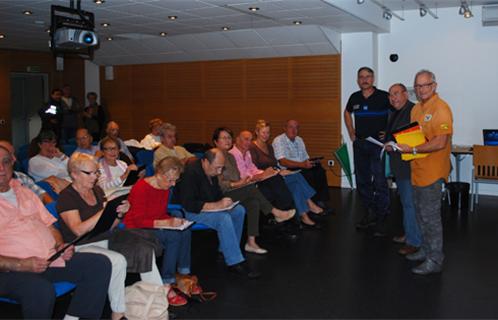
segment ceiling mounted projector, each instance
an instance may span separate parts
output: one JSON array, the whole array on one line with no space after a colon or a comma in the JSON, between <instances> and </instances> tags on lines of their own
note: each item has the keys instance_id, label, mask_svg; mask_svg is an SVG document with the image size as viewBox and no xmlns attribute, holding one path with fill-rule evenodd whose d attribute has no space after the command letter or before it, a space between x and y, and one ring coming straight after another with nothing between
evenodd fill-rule
<instances>
[{"instance_id":1,"label":"ceiling mounted projector","mask_svg":"<svg viewBox=\"0 0 498 320\"><path fill-rule=\"evenodd\" d=\"M94 31L89 30L75 29L63 27L56 30L53 39L55 48L82 49L98 45L98 38Z\"/></svg>"}]
</instances>

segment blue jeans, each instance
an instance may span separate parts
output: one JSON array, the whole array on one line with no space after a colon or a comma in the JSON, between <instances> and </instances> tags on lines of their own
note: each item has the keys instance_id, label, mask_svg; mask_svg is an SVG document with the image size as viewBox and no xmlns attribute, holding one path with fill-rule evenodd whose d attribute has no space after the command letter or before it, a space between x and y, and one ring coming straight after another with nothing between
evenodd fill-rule
<instances>
[{"instance_id":1,"label":"blue jeans","mask_svg":"<svg viewBox=\"0 0 498 320\"><path fill-rule=\"evenodd\" d=\"M406 239L406 244L416 247L420 247L422 243L422 238L420 229L418 225L416 217L416 213L414 201L413 190L410 179L403 179L399 180L396 180L396 182L400 196L401 203L403 208L403 223Z\"/></svg>"},{"instance_id":2,"label":"blue jeans","mask_svg":"<svg viewBox=\"0 0 498 320\"><path fill-rule=\"evenodd\" d=\"M288 188L291 192L298 214L301 215L309 211L309 207L307 203L307 200L312 198L316 193L314 189L310 186L306 180L300 173L288 175L283 177Z\"/></svg>"},{"instance_id":3,"label":"blue jeans","mask_svg":"<svg viewBox=\"0 0 498 320\"><path fill-rule=\"evenodd\" d=\"M365 140L357 140L353 142L355 173L357 188L361 198L364 208L368 210L372 210L378 218L384 218L389 212L390 202L387 181L385 175L385 169L384 162L380 157L381 148Z\"/></svg>"},{"instance_id":4,"label":"blue jeans","mask_svg":"<svg viewBox=\"0 0 498 320\"><path fill-rule=\"evenodd\" d=\"M175 275L176 271L181 274L190 274L191 256L191 230L189 229L181 231L160 229L154 231L157 238L161 243L164 249L161 273L163 283L168 284L175 283L176 279Z\"/></svg>"},{"instance_id":5,"label":"blue jeans","mask_svg":"<svg viewBox=\"0 0 498 320\"><path fill-rule=\"evenodd\" d=\"M225 262L229 266L245 261L240 249L240 242L242 234L245 216L245 210L243 206L238 205L229 211L225 211L204 213L197 213L185 212L185 219L201 223L217 231L220 245L219 248L224 256Z\"/></svg>"}]
</instances>

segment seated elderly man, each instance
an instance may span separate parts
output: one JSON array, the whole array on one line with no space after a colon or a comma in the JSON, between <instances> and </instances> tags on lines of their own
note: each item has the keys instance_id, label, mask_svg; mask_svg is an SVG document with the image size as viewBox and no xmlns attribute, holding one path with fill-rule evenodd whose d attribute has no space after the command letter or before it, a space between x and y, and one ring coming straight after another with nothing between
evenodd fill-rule
<instances>
[{"instance_id":1,"label":"seated elderly man","mask_svg":"<svg viewBox=\"0 0 498 320\"><path fill-rule=\"evenodd\" d=\"M217 177L221 174L225 162L225 158L222 151L216 148L207 151L204 158L189 162L186 167L181 181L177 185L174 192L175 196L186 210L185 215L186 219L207 225L207 226L216 230L219 240L219 250L223 254L225 261L231 272L253 279L259 277L259 273L249 270L245 263L240 248L240 242L244 225L245 209L241 205L237 205L232 208L233 203L230 198L224 197L219 185Z\"/></svg>"},{"instance_id":2,"label":"seated elderly man","mask_svg":"<svg viewBox=\"0 0 498 320\"><path fill-rule=\"evenodd\" d=\"M196 157L184 148L180 146L176 146L176 127L169 123L163 123L159 128L159 132L161 139L161 144L154 153L154 161L153 163L155 167L159 161L168 156L172 156L180 159L183 165L190 159L194 159Z\"/></svg>"},{"instance_id":3,"label":"seated elderly man","mask_svg":"<svg viewBox=\"0 0 498 320\"><path fill-rule=\"evenodd\" d=\"M13 178L19 181L21 185L31 190L41 199L44 204L49 203L54 200L48 195L46 191L36 184L32 178L27 175L23 173L18 171L13 171ZM0 146L8 150L12 159L13 159L14 163L16 162L15 152L14 148L11 143L5 140L0 140Z\"/></svg>"},{"instance_id":4,"label":"seated elderly man","mask_svg":"<svg viewBox=\"0 0 498 320\"><path fill-rule=\"evenodd\" d=\"M149 121L149 127L151 132L148 134L141 140L140 145L144 148L148 150L153 150L160 146L161 145L160 128L163 123L162 119L157 118L155 118Z\"/></svg>"},{"instance_id":5,"label":"seated elderly man","mask_svg":"<svg viewBox=\"0 0 498 320\"><path fill-rule=\"evenodd\" d=\"M62 256L52 261L47 261L57 250L64 247L61 235L53 225L56 220L46 209L36 195L21 185L19 181L13 178L13 168L14 160L7 149L0 145L0 231L0 289L0 296L7 297L17 300L21 304L24 318L52 318L55 294L52 282L67 281L77 284L72 298L65 319L92 318L100 318L105 302L111 271L111 265L108 259L101 255L86 253L75 253L72 247L66 249Z\"/></svg>"},{"instance_id":6,"label":"seated elderly man","mask_svg":"<svg viewBox=\"0 0 498 320\"><path fill-rule=\"evenodd\" d=\"M295 169L300 169L302 174L310 185L316 190L316 194L311 199L324 208L329 199L328 186L325 171L318 161L311 161L302 138L298 136L299 123L295 120L288 120L284 128L285 132L274 138L272 145L274 150L275 156L282 168Z\"/></svg>"},{"instance_id":7,"label":"seated elderly man","mask_svg":"<svg viewBox=\"0 0 498 320\"><path fill-rule=\"evenodd\" d=\"M111 121L107 124L106 131L107 136L102 139L101 142L104 138L109 137L117 141L119 145L120 151L120 160L122 160L129 164L133 163L134 159L130 151L127 146L122 139L119 138L119 126L115 121ZM99 149L100 147L100 141L99 143Z\"/></svg>"},{"instance_id":8,"label":"seated elderly man","mask_svg":"<svg viewBox=\"0 0 498 320\"><path fill-rule=\"evenodd\" d=\"M28 174L36 181L45 180L51 185L55 192L59 193L63 189L69 185L71 179L70 179L67 167L68 157L57 148L56 143L56 135L51 131L42 131L36 139L39 149L38 154L30 159L29 162Z\"/></svg>"},{"instance_id":9,"label":"seated elderly man","mask_svg":"<svg viewBox=\"0 0 498 320\"><path fill-rule=\"evenodd\" d=\"M101 157L102 153L96 145L92 145L93 139L92 137L86 128L79 128L76 132L76 142L78 147L76 148L74 152L76 152L88 154L97 157Z\"/></svg>"}]
</instances>

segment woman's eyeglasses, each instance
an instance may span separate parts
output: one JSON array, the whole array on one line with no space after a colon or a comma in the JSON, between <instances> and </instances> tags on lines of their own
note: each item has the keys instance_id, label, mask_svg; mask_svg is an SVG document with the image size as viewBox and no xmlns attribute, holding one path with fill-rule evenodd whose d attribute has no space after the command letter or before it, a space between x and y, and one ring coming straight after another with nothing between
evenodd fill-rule
<instances>
[{"instance_id":1,"label":"woman's eyeglasses","mask_svg":"<svg viewBox=\"0 0 498 320\"><path fill-rule=\"evenodd\" d=\"M90 175L100 176L100 171L98 170L94 171L78 170L81 172L89 176Z\"/></svg>"}]
</instances>

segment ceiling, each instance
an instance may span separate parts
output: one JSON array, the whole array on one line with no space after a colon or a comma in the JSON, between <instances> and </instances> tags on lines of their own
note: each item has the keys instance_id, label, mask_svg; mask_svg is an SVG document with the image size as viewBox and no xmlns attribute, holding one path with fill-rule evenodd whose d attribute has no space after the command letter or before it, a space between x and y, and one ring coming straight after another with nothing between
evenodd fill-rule
<instances>
[{"instance_id":1,"label":"ceiling","mask_svg":"<svg viewBox=\"0 0 498 320\"><path fill-rule=\"evenodd\" d=\"M95 4L93 0L82 0L82 9L95 13L96 31L100 38L100 48L96 50L94 62L105 65L204 60L331 54L340 52L339 34L353 32L389 32L389 23L381 18L381 9L370 0L359 6L354 0L107 0L101 5ZM47 51L49 35L45 30L50 26L50 5L69 6L70 0L2 0L0 4L0 33L6 36L0 40L0 48ZM405 10L418 9L418 4L413 0L376 0L392 10ZM421 0L429 8L457 7L461 4L460 0ZM495 1L472 1L473 6L497 2ZM31 10L33 15L23 15L24 10ZM249 7L258 7L256 12L249 11ZM100 25L105 22L111 25L106 28ZM228 31L221 31L224 26L230 27ZM176 20L170 20L168 16L177 16ZM166 36L159 36L160 32L167 32ZM295 25L294 21L301 21L301 25ZM112 37L112 42L106 39Z\"/></svg>"}]
</instances>

